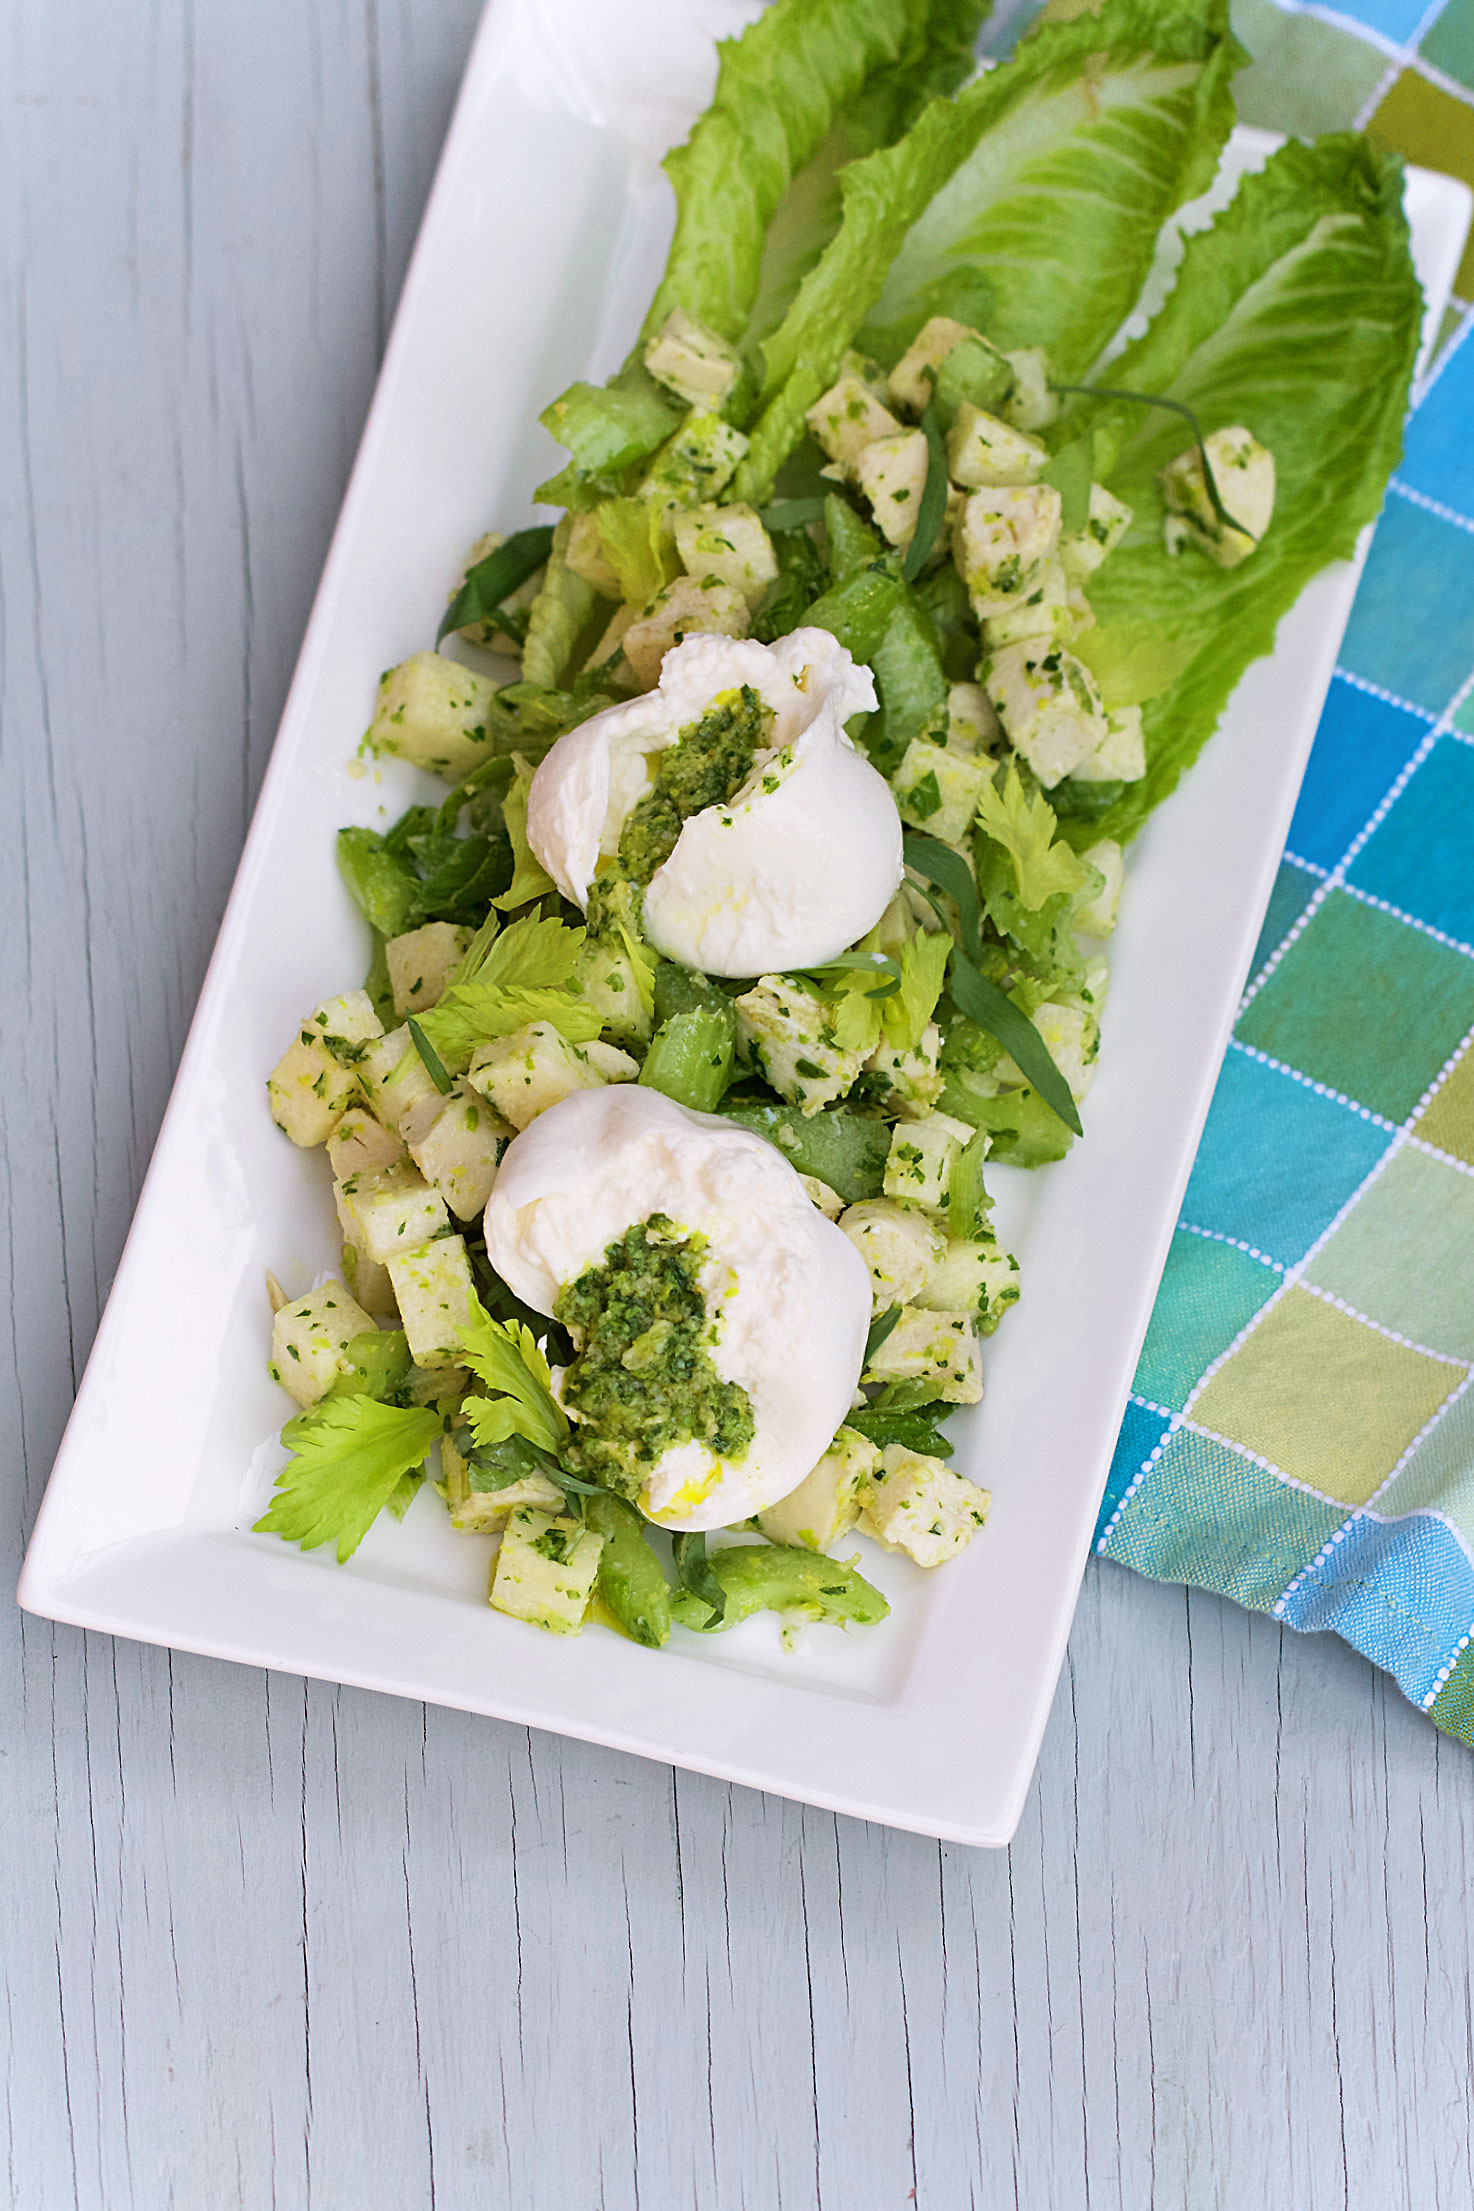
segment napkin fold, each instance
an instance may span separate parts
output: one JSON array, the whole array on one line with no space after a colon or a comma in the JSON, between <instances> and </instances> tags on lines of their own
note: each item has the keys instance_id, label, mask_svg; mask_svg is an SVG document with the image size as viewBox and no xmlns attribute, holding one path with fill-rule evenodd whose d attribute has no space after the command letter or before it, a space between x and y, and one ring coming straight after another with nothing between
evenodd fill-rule
<instances>
[{"instance_id":1,"label":"napkin fold","mask_svg":"<svg viewBox=\"0 0 1474 2211\"><path fill-rule=\"evenodd\" d=\"M1387 1672L1439 1727L1474 1747L1474 454L1474 242L1406 435L1344 645L1142 1354L1097 1529L1098 1552L1151 1576L1215 1590L1304 1631L1335 1631ZM1244 120L1303 134L1357 125L1410 160L1474 182L1474 0L1336 0L1341 24L1262 0L1235 6L1235 26L1256 59L1239 83Z\"/></svg>"}]
</instances>

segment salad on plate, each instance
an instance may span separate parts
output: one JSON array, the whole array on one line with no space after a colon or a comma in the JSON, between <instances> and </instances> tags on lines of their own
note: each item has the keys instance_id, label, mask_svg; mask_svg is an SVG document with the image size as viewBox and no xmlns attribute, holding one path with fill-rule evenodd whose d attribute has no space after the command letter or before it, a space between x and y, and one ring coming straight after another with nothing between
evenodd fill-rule
<instances>
[{"instance_id":1,"label":"salad on plate","mask_svg":"<svg viewBox=\"0 0 1474 2211\"><path fill-rule=\"evenodd\" d=\"M605 384L574 383L540 417L568 459L534 496L558 517L473 546L435 644L383 675L366 751L424 771L424 796L389 827L340 832L341 871L374 936L367 980L309 1011L267 1084L272 1114L293 1143L325 1149L343 1242L340 1271L296 1296L272 1282L271 1372L296 1404L263 1532L349 1557L373 1522L434 1484L456 1529L493 1542L491 1605L560 1635L595 1619L652 1648L772 1610L785 1623L877 1624L888 1611L857 1538L932 1569L958 1557L986 1525L989 1494L954 1468L946 1421L983 1396L987 1343L1021 1293L1020 1270L995 1231L984 1169L1045 1169L1084 1134L1129 841L1208 739L1236 682L1315 571L1352 550L1395 460L1420 319L1396 164L1351 134L1281 147L1212 219L1170 220L1211 186L1231 124L1236 47L1223 7L1122 0L1039 24L1004 64L975 66L980 0L778 0L721 53L714 101L667 160L677 214L666 270L628 360Z\"/></svg>"}]
</instances>

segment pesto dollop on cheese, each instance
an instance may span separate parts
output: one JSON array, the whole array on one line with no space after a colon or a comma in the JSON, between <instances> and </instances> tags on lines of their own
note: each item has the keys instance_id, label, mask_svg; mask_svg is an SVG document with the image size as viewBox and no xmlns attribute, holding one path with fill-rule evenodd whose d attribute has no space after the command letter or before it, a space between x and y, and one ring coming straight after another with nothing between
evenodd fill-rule
<instances>
[{"instance_id":1,"label":"pesto dollop on cheese","mask_svg":"<svg viewBox=\"0 0 1474 2211\"><path fill-rule=\"evenodd\" d=\"M696 1440L725 1461L741 1461L753 1439L755 1424L749 1395L739 1384L720 1378L707 1347L712 1332L698 1276L706 1238L680 1230L666 1215L654 1213L607 1247L602 1263L588 1268L559 1294L555 1315L573 1333L578 1352L563 1378L561 1398L578 1423L565 1456L576 1472L634 1500L658 1458L673 1447Z\"/></svg>"},{"instance_id":2,"label":"pesto dollop on cheese","mask_svg":"<svg viewBox=\"0 0 1474 2211\"><path fill-rule=\"evenodd\" d=\"M710 806L727 803L750 775L756 754L768 747L774 715L749 684L719 694L701 718L680 731L675 744L658 754L653 786L632 810L620 833L618 858L623 873L643 885L672 854L686 819Z\"/></svg>"}]
</instances>

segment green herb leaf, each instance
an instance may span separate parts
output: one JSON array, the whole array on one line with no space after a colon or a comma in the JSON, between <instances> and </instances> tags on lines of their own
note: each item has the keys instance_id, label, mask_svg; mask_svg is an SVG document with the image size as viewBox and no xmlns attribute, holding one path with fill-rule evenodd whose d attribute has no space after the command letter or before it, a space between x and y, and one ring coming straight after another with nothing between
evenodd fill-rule
<instances>
[{"instance_id":1,"label":"green herb leaf","mask_svg":"<svg viewBox=\"0 0 1474 2211\"><path fill-rule=\"evenodd\" d=\"M948 1185L947 1202L948 1232L954 1238L965 1239L973 1237L980 1221L990 1209L982 1173L983 1163L989 1148L988 1133L980 1129L973 1136L953 1163Z\"/></svg>"},{"instance_id":2,"label":"green herb leaf","mask_svg":"<svg viewBox=\"0 0 1474 2211\"><path fill-rule=\"evenodd\" d=\"M453 1080L426 1036L420 1022L411 1015L406 1021L411 1039L422 1062L439 1092L443 1095L449 1094L453 1087Z\"/></svg>"},{"instance_id":3,"label":"green herb leaf","mask_svg":"<svg viewBox=\"0 0 1474 2211\"><path fill-rule=\"evenodd\" d=\"M715 1626L723 1620L726 1609L726 1594L708 1562L705 1533L681 1531L675 1534L672 1543L673 1558L682 1586L704 1605L713 1617L702 1625Z\"/></svg>"},{"instance_id":4,"label":"green herb leaf","mask_svg":"<svg viewBox=\"0 0 1474 2211\"><path fill-rule=\"evenodd\" d=\"M902 1307L895 1303L873 1321L868 1332L864 1352L863 1366L868 1367L875 1354L894 1331L902 1316Z\"/></svg>"},{"instance_id":5,"label":"green herb leaf","mask_svg":"<svg viewBox=\"0 0 1474 2211\"><path fill-rule=\"evenodd\" d=\"M1069 534L1083 530L1088 522L1091 483L1093 479L1093 440L1088 434L1064 446L1040 472L1040 481L1056 488L1061 494L1061 529ZM1066 387L1075 391L1085 387Z\"/></svg>"},{"instance_id":6,"label":"green herb leaf","mask_svg":"<svg viewBox=\"0 0 1474 2211\"><path fill-rule=\"evenodd\" d=\"M797 530L823 519L827 500L821 497L776 502L760 510L759 518L765 528L773 533Z\"/></svg>"},{"instance_id":7,"label":"green herb leaf","mask_svg":"<svg viewBox=\"0 0 1474 2211\"><path fill-rule=\"evenodd\" d=\"M915 581L934 550L945 518L949 489L947 456L937 424L934 408L929 404L922 417L921 427L926 436L928 452L927 474L918 508L915 529L902 565L903 580L909 584Z\"/></svg>"},{"instance_id":8,"label":"green herb leaf","mask_svg":"<svg viewBox=\"0 0 1474 2211\"><path fill-rule=\"evenodd\" d=\"M917 832L906 832L902 840L905 865L951 898L957 909L963 948L974 961L980 957L981 912L976 880L966 860L938 840Z\"/></svg>"},{"instance_id":9,"label":"green herb leaf","mask_svg":"<svg viewBox=\"0 0 1474 2211\"><path fill-rule=\"evenodd\" d=\"M1055 1064L1035 1026L994 983L986 979L963 953L954 951L950 981L951 994L960 1011L1003 1045L1027 1080L1053 1111L1077 1136L1084 1132L1068 1083Z\"/></svg>"},{"instance_id":10,"label":"green herb leaf","mask_svg":"<svg viewBox=\"0 0 1474 2211\"><path fill-rule=\"evenodd\" d=\"M1085 384L1062 384L1054 386L1056 390L1066 394L1086 396L1162 409L1175 413L1187 421L1192 430L1197 448L1207 496L1216 516L1223 526L1251 535L1228 511L1222 502L1196 413L1184 403L1161 395ZM1047 468L1042 474L1043 480L1059 483ZM1066 454L1061 454L1053 465L1059 467ZM1065 527L1079 527L1077 523Z\"/></svg>"},{"instance_id":11,"label":"green herb leaf","mask_svg":"<svg viewBox=\"0 0 1474 2211\"><path fill-rule=\"evenodd\" d=\"M420 1468L443 1426L441 1415L430 1409L386 1406L365 1395L328 1395L287 1423L281 1435L295 1455L279 1474L268 1512L254 1526L254 1532L271 1532L306 1549L334 1541L339 1564L351 1556L406 1474Z\"/></svg>"},{"instance_id":12,"label":"green herb leaf","mask_svg":"<svg viewBox=\"0 0 1474 2211\"><path fill-rule=\"evenodd\" d=\"M554 534L551 526L537 526L514 534L485 558L468 569L443 618L436 639L437 646L447 634L490 619L510 595L549 558Z\"/></svg>"},{"instance_id":13,"label":"green herb leaf","mask_svg":"<svg viewBox=\"0 0 1474 2211\"><path fill-rule=\"evenodd\" d=\"M1004 849L1013 863L1018 901L1033 913L1056 895L1071 896L1087 887L1089 871L1070 846L1056 837L1057 819L1042 791L1025 792L1015 759L1009 765L1001 790L992 780L982 787L977 815L984 834Z\"/></svg>"},{"instance_id":14,"label":"green herb leaf","mask_svg":"<svg viewBox=\"0 0 1474 2211\"><path fill-rule=\"evenodd\" d=\"M891 1443L927 1455L949 1458L955 1446L936 1423L950 1408L943 1405L934 1413L920 1409L904 1410L874 1405L853 1409L846 1414L845 1425L855 1429L882 1450Z\"/></svg>"},{"instance_id":15,"label":"green herb leaf","mask_svg":"<svg viewBox=\"0 0 1474 2211\"><path fill-rule=\"evenodd\" d=\"M544 1451L554 1455L568 1434L568 1421L551 1394L549 1368L529 1327L516 1321L498 1322L489 1317L473 1292L470 1317L460 1333L465 1365L495 1397L467 1397L460 1413L479 1443L494 1444L516 1433Z\"/></svg>"}]
</instances>

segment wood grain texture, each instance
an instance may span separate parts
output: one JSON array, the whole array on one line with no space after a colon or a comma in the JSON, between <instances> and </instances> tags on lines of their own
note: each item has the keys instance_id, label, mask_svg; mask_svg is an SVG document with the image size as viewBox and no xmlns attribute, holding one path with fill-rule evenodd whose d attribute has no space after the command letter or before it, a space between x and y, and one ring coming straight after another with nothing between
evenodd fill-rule
<instances>
[{"instance_id":1,"label":"wood grain texture","mask_svg":"<svg viewBox=\"0 0 1474 2211\"><path fill-rule=\"evenodd\" d=\"M5 1618L0 1949L5 1999L4 2201L27 2211L905 2211L1244 2211L1469 2211L1474 1765L1343 1647L1106 1567L1091 1570L1028 1813L1007 1855L936 1846L508 1726ZM122 1243L274 729L475 15L474 0L259 0L247 11L169 0L15 0L0 20L5 129L0 167L0 801L6 1205L4 1544L12 1577Z\"/></svg>"}]
</instances>

